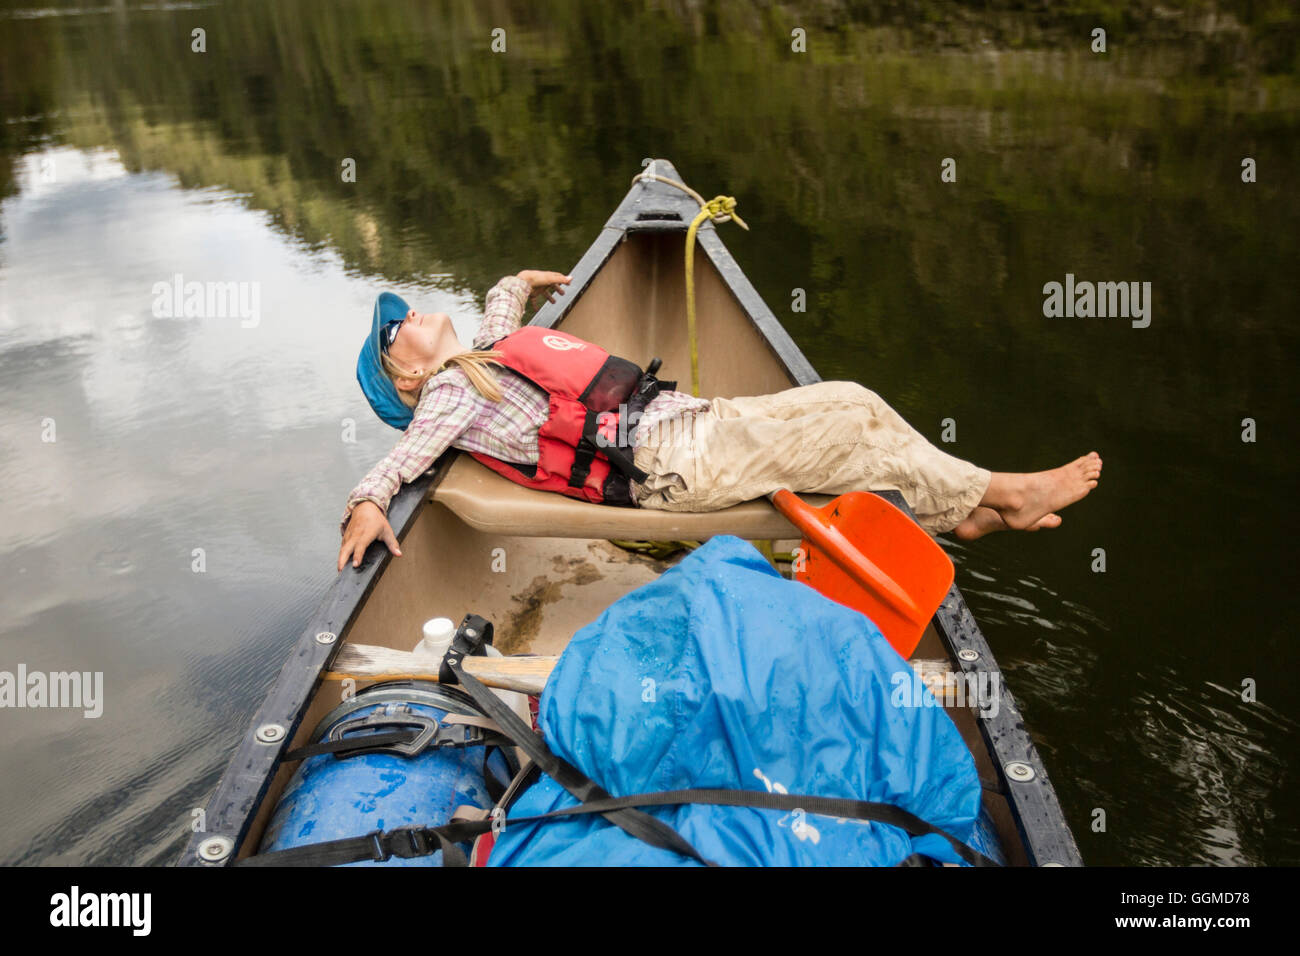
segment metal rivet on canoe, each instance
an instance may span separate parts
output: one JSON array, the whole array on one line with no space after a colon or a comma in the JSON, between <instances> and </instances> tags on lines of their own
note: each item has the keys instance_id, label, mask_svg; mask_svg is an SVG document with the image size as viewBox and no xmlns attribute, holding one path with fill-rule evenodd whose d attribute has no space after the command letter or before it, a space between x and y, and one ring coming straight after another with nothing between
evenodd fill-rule
<instances>
[{"instance_id":1,"label":"metal rivet on canoe","mask_svg":"<svg viewBox=\"0 0 1300 956\"><path fill-rule=\"evenodd\" d=\"M333 632L323 631L316 634L315 639L319 644L326 645L333 644L337 639L337 637Z\"/></svg>"},{"instance_id":2,"label":"metal rivet on canoe","mask_svg":"<svg viewBox=\"0 0 1300 956\"><path fill-rule=\"evenodd\" d=\"M1045 867L1064 867L1064 864L1057 862L1048 862L1039 865Z\"/></svg>"},{"instance_id":3,"label":"metal rivet on canoe","mask_svg":"<svg viewBox=\"0 0 1300 956\"><path fill-rule=\"evenodd\" d=\"M1015 782L1027 782L1033 780L1035 776L1035 772L1031 766L1026 763L1018 761L1013 761L1006 764L1004 769L1008 778Z\"/></svg>"},{"instance_id":4,"label":"metal rivet on canoe","mask_svg":"<svg viewBox=\"0 0 1300 956\"><path fill-rule=\"evenodd\" d=\"M255 737L259 742L266 743L275 743L281 741L285 735L285 728L279 724L271 723L260 726L255 733Z\"/></svg>"},{"instance_id":5,"label":"metal rivet on canoe","mask_svg":"<svg viewBox=\"0 0 1300 956\"><path fill-rule=\"evenodd\" d=\"M196 852L197 857L206 862L220 862L229 856L233 850L234 846L233 840L224 836L213 836L202 841L199 845Z\"/></svg>"},{"instance_id":6,"label":"metal rivet on canoe","mask_svg":"<svg viewBox=\"0 0 1300 956\"><path fill-rule=\"evenodd\" d=\"M466 636L472 638L477 637L477 630L473 628L467 628L465 632Z\"/></svg>"},{"instance_id":7,"label":"metal rivet on canoe","mask_svg":"<svg viewBox=\"0 0 1300 956\"><path fill-rule=\"evenodd\" d=\"M979 654L976 650L969 648L963 648L958 651L957 656L961 661L972 662L978 660Z\"/></svg>"}]
</instances>

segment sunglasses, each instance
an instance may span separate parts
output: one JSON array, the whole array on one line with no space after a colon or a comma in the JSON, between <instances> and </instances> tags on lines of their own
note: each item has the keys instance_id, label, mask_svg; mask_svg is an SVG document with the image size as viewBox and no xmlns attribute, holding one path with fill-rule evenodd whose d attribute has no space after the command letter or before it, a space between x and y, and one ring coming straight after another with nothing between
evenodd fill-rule
<instances>
[{"instance_id":1,"label":"sunglasses","mask_svg":"<svg viewBox=\"0 0 1300 956\"><path fill-rule=\"evenodd\" d=\"M407 318L405 316L401 318L393 320L380 327L380 343L382 351L386 353L396 337L400 328Z\"/></svg>"}]
</instances>

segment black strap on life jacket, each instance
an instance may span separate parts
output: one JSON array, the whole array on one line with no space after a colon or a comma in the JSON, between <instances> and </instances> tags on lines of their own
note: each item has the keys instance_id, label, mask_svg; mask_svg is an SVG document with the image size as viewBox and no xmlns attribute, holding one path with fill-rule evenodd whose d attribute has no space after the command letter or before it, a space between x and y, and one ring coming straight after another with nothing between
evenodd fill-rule
<instances>
[{"instance_id":1,"label":"black strap on life jacket","mask_svg":"<svg viewBox=\"0 0 1300 956\"><path fill-rule=\"evenodd\" d=\"M577 488L582 487L586 482L592 463L597 452L603 454L615 468L627 477L640 483L645 483L649 475L635 466L631 452L630 438L627 446L620 446L598 436L598 413L590 410L586 412L581 439L577 447L568 485ZM626 426L621 426L621 430L626 434Z\"/></svg>"},{"instance_id":2,"label":"black strap on life jacket","mask_svg":"<svg viewBox=\"0 0 1300 956\"><path fill-rule=\"evenodd\" d=\"M598 425L597 419L599 412L588 409L585 414L581 440L576 447L574 460L569 474L568 487L582 488L589 475L597 450L595 439Z\"/></svg>"},{"instance_id":3,"label":"black strap on life jacket","mask_svg":"<svg viewBox=\"0 0 1300 956\"><path fill-rule=\"evenodd\" d=\"M898 827L913 836L936 835L944 839L961 859L975 867L1001 866L995 861L919 817L890 803L730 789L691 789L614 798L571 765L546 748L539 735L521 721L491 690L461 668L463 657L473 652L474 638L490 640L492 625L480 616L469 614L463 621L444 660L444 672L456 679L476 703L537 765L580 801L580 805L535 816L504 819L505 826L548 822L597 812L632 836L658 848L671 850L707 866L717 865L701 856L684 838L664 822L644 812L643 807L694 804L780 810L878 822ZM411 826L253 856L239 861L234 865L275 866L330 866L367 860L382 862L392 857L412 858L443 850L443 866L465 865L463 852L455 846L493 829L492 819L455 823L437 827ZM472 632L474 637L461 641L462 632ZM902 862L914 866L915 853Z\"/></svg>"}]
</instances>

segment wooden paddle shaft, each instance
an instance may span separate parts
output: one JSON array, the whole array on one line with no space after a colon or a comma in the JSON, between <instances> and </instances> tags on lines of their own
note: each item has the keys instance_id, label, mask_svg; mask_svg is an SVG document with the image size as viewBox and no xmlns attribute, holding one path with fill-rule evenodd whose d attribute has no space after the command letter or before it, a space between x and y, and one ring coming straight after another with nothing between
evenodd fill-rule
<instances>
[{"instance_id":1,"label":"wooden paddle shaft","mask_svg":"<svg viewBox=\"0 0 1300 956\"><path fill-rule=\"evenodd\" d=\"M328 680L354 679L360 681L395 680L399 679L437 681L442 659L379 646L345 643L340 649L331 670L323 676ZM503 657L471 656L462 659L463 669L489 687L533 695L540 694L557 660L556 656L535 656Z\"/></svg>"},{"instance_id":2,"label":"wooden paddle shaft","mask_svg":"<svg viewBox=\"0 0 1300 956\"><path fill-rule=\"evenodd\" d=\"M327 680L351 679L361 682L398 679L438 681L441 661L427 656L378 646L344 643L334 661L334 669L323 676ZM473 657L463 658L462 668L489 687L539 696L558 660L557 656ZM948 686L957 680L948 661L939 660L913 660L908 663L939 700L944 701Z\"/></svg>"}]
</instances>

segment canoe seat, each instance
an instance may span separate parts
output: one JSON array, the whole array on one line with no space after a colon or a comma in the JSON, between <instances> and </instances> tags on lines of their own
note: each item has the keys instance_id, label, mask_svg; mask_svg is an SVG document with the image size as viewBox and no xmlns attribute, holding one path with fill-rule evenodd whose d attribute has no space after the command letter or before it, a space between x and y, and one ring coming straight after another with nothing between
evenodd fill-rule
<instances>
[{"instance_id":1,"label":"canoe seat","mask_svg":"<svg viewBox=\"0 0 1300 956\"><path fill-rule=\"evenodd\" d=\"M580 501L560 494L529 489L500 476L467 455L460 454L431 495L432 500L450 509L462 522L484 533L536 537L656 540L703 540L717 534L732 534L745 539L787 539L800 537L799 532L764 499L746 502L719 511L704 513L682 513L608 506ZM801 495L803 499L818 507L830 499L824 495Z\"/></svg>"}]
</instances>

